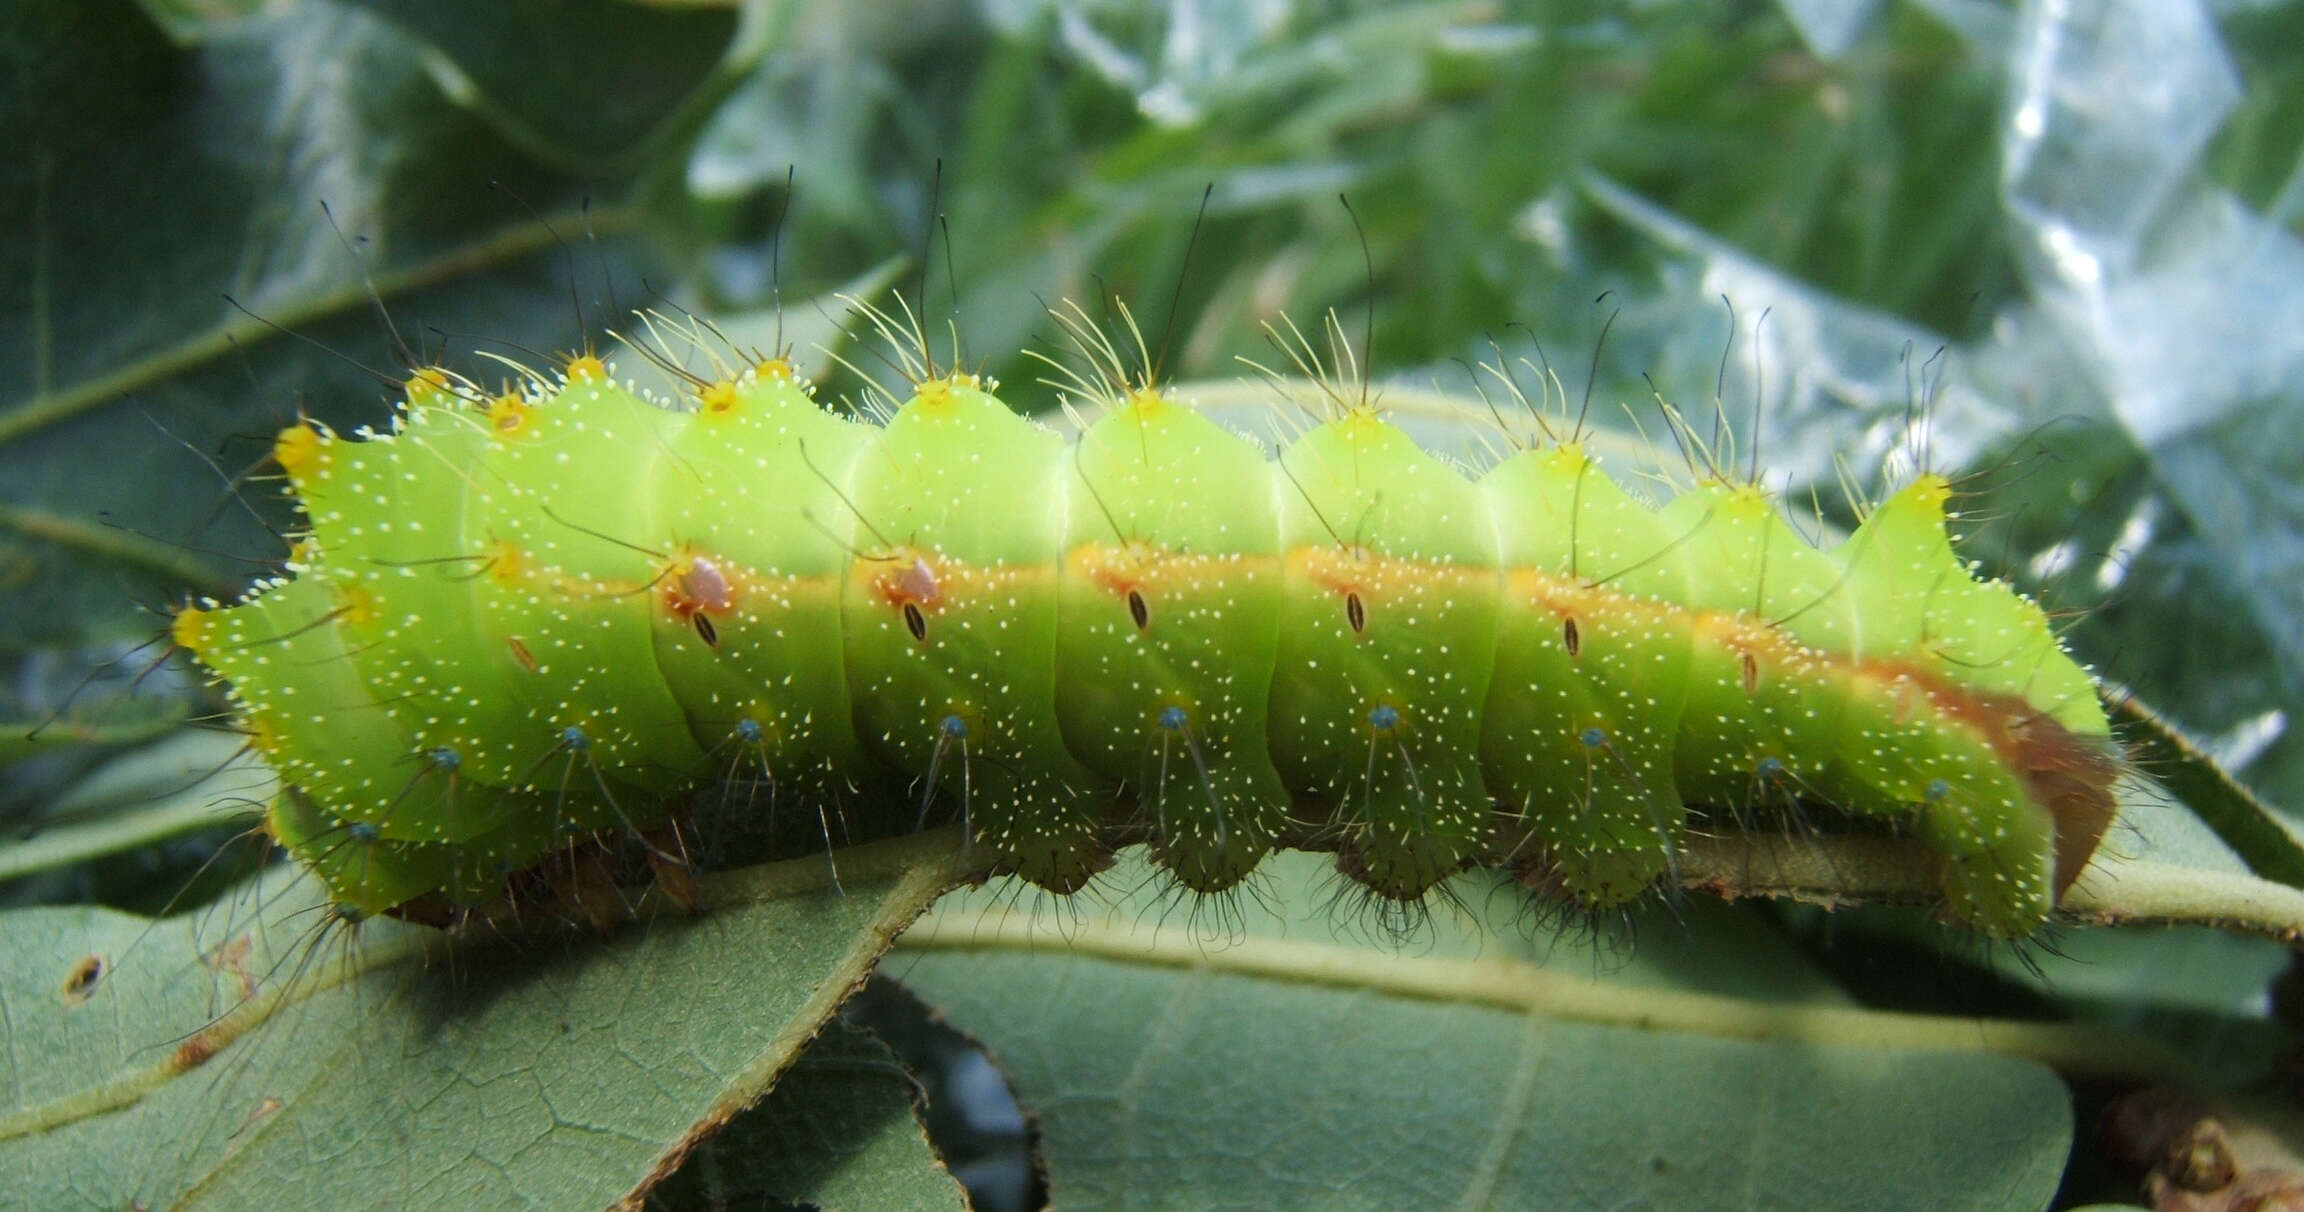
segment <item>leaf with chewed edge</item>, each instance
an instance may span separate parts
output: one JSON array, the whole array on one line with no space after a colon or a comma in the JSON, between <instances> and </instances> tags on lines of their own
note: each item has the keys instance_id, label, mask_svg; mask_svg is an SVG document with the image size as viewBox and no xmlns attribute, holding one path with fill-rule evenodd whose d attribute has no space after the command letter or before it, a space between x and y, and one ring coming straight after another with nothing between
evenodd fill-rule
<instances>
[{"instance_id":1,"label":"leaf with chewed edge","mask_svg":"<svg viewBox=\"0 0 2304 1212\"><path fill-rule=\"evenodd\" d=\"M969 1207L960 1184L939 1159L920 1120L919 1086L895 1055L871 1033L836 1022L803 1054L768 1097L694 1152L676 1176L652 1192L652 1204L677 1209L749 1206L775 1199L805 1203L826 1212Z\"/></svg>"},{"instance_id":2,"label":"leaf with chewed edge","mask_svg":"<svg viewBox=\"0 0 2304 1212\"><path fill-rule=\"evenodd\" d=\"M1317 926L1283 939L1284 923L1244 900L1241 937L1204 951L1187 927L1124 897L1111 911L1032 930L1029 911L947 905L910 936L889 970L991 1049L1037 1124L1054 1205L1108 1207L1756 1207L2005 1208L2046 1206L2058 1187L2074 1131L2067 1090L2038 1057L2080 1064L2097 1048L2066 1025L1995 1023L1859 1010L1763 933L1736 930L1735 914L1689 902L1685 929L1657 928L1630 961L1583 957L1574 944L1536 944L1543 964L1516 957L1527 936L1461 930L1442 909L1424 945L1404 953L1330 938ZM1286 854L1274 900L1295 905L1332 878L1317 858Z\"/></svg>"},{"instance_id":3,"label":"leaf with chewed edge","mask_svg":"<svg viewBox=\"0 0 2304 1212\"><path fill-rule=\"evenodd\" d=\"M347 937L313 928L324 911L280 868L224 927L209 915L154 922L93 908L44 908L10 913L0 937L0 1013L6 1024L9 1099L0 1134L16 1194L38 1208L277 1206L288 1191L305 1206L366 1206L387 1191L402 1208L580 1207L636 1202L703 1138L769 1090L900 929L955 880L951 838L934 834L840 853L839 885L821 857L761 867L703 886L714 911L698 919L660 915L606 941L559 937L463 948L446 964L422 963L437 933L378 921Z\"/></svg>"}]
</instances>

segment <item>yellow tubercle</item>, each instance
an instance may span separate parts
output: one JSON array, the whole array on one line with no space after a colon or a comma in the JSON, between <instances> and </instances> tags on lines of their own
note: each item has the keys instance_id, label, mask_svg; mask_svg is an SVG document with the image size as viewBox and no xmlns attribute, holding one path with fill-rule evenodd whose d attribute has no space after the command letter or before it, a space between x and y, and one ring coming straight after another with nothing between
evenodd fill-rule
<instances>
[{"instance_id":1,"label":"yellow tubercle","mask_svg":"<svg viewBox=\"0 0 2304 1212\"><path fill-rule=\"evenodd\" d=\"M412 411L424 407L440 406L456 396L453 382L443 368L429 366L414 370L404 384L407 410Z\"/></svg>"},{"instance_id":2,"label":"yellow tubercle","mask_svg":"<svg viewBox=\"0 0 2304 1212\"><path fill-rule=\"evenodd\" d=\"M510 585L519 582L526 574L526 556L519 547L509 542L499 541L492 546L488 566L490 574L500 584Z\"/></svg>"},{"instance_id":3,"label":"yellow tubercle","mask_svg":"<svg viewBox=\"0 0 2304 1212\"><path fill-rule=\"evenodd\" d=\"M566 369L566 378L571 383L606 382L609 376L608 369L603 360L590 352L571 358Z\"/></svg>"},{"instance_id":4,"label":"yellow tubercle","mask_svg":"<svg viewBox=\"0 0 2304 1212\"><path fill-rule=\"evenodd\" d=\"M264 717L253 714L244 715L240 722L247 734L249 746L268 759L276 758L280 750L280 738L277 728Z\"/></svg>"},{"instance_id":5,"label":"yellow tubercle","mask_svg":"<svg viewBox=\"0 0 2304 1212\"><path fill-rule=\"evenodd\" d=\"M1738 514L1746 517L1775 516L1775 506L1769 492L1760 483L1738 482L1730 485L1727 500L1729 506Z\"/></svg>"},{"instance_id":6,"label":"yellow tubercle","mask_svg":"<svg viewBox=\"0 0 2304 1212\"><path fill-rule=\"evenodd\" d=\"M338 583L333 593L337 617L348 624L367 625L375 623L380 617L373 598L366 590L353 583Z\"/></svg>"},{"instance_id":7,"label":"yellow tubercle","mask_svg":"<svg viewBox=\"0 0 2304 1212\"><path fill-rule=\"evenodd\" d=\"M1570 471L1580 471L1595 464L1594 461L1581 441L1570 440L1551 447L1546 457L1551 461Z\"/></svg>"},{"instance_id":8,"label":"yellow tubercle","mask_svg":"<svg viewBox=\"0 0 2304 1212\"><path fill-rule=\"evenodd\" d=\"M492 432L500 437L513 435L522 431L527 425L530 406L526 399L517 393L507 392L491 399L487 407L487 415Z\"/></svg>"},{"instance_id":9,"label":"yellow tubercle","mask_svg":"<svg viewBox=\"0 0 2304 1212\"><path fill-rule=\"evenodd\" d=\"M723 379L706 385L699 391L699 407L702 414L708 416L724 416L733 414L739 410L740 398L735 382Z\"/></svg>"},{"instance_id":10,"label":"yellow tubercle","mask_svg":"<svg viewBox=\"0 0 2304 1212\"><path fill-rule=\"evenodd\" d=\"M1920 476L1898 494L1941 514L1954 494L1949 480L1940 474L1928 473Z\"/></svg>"},{"instance_id":11,"label":"yellow tubercle","mask_svg":"<svg viewBox=\"0 0 2304 1212\"><path fill-rule=\"evenodd\" d=\"M1170 405L1167 397L1155 388L1146 386L1133 389L1127 395L1123 408L1142 419L1151 419L1159 416Z\"/></svg>"},{"instance_id":12,"label":"yellow tubercle","mask_svg":"<svg viewBox=\"0 0 2304 1212\"><path fill-rule=\"evenodd\" d=\"M956 398L956 392L962 390L989 392L995 388L984 377L971 373L955 371L942 377L926 379L915 384L913 402L931 409L951 404Z\"/></svg>"},{"instance_id":13,"label":"yellow tubercle","mask_svg":"<svg viewBox=\"0 0 2304 1212\"><path fill-rule=\"evenodd\" d=\"M170 635L173 643L197 656L206 651L211 641L210 633L215 612L192 605L186 605L177 612L170 624Z\"/></svg>"},{"instance_id":14,"label":"yellow tubercle","mask_svg":"<svg viewBox=\"0 0 2304 1212\"><path fill-rule=\"evenodd\" d=\"M300 422L280 431L273 446L273 459L299 487L324 465L329 438L310 424Z\"/></svg>"},{"instance_id":15,"label":"yellow tubercle","mask_svg":"<svg viewBox=\"0 0 2304 1212\"><path fill-rule=\"evenodd\" d=\"M781 355L760 360L755 367L755 372L762 380L790 380L796 377L794 369L789 359Z\"/></svg>"}]
</instances>

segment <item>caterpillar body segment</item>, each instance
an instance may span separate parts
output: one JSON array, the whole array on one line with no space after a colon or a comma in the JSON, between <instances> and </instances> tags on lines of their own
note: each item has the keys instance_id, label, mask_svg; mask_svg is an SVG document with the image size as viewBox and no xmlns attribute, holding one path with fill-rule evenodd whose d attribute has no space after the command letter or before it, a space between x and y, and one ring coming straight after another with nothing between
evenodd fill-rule
<instances>
[{"instance_id":1,"label":"caterpillar body segment","mask_svg":"<svg viewBox=\"0 0 2304 1212\"><path fill-rule=\"evenodd\" d=\"M1161 863L1188 889L1213 893L1237 884L1290 828L1292 797L1272 758L1270 706L1284 604L1274 482L1262 452L1202 416L1152 391L1134 391L1087 429L1070 455L1059 607L1057 707L1065 745L1100 777L1135 788Z\"/></svg>"},{"instance_id":2,"label":"caterpillar body segment","mask_svg":"<svg viewBox=\"0 0 2304 1212\"><path fill-rule=\"evenodd\" d=\"M849 566L844 602L846 656L858 732L884 761L954 795L974 837L1012 859L1020 875L1053 891L1075 891L1106 864L1100 828L1106 787L1064 744L1055 701L1064 444L1054 433L1024 420L966 375L923 381L860 461L847 494L869 546Z\"/></svg>"},{"instance_id":3,"label":"caterpillar body segment","mask_svg":"<svg viewBox=\"0 0 2304 1212\"><path fill-rule=\"evenodd\" d=\"M667 435L649 484L649 532L670 544L656 582L653 645L657 671L678 700L694 740L713 754L728 753L717 769L744 768L766 782L772 799L819 804L861 788L891 795L902 788L868 757L856 726L846 664L841 636L844 578L860 542L853 514L824 485L845 483L879 434L878 427L824 411L782 359L769 359L742 381L721 378L705 386L690 419Z\"/></svg>"},{"instance_id":4,"label":"caterpillar body segment","mask_svg":"<svg viewBox=\"0 0 2304 1212\"><path fill-rule=\"evenodd\" d=\"M1144 838L1183 887L1229 889L1277 845L1335 850L1342 870L1383 897L1413 900L1462 867L1498 863L1579 906L1615 907L1672 877L1691 804L1731 813L1810 800L1907 827L1937 853L1947 913L1997 937L2020 937L2042 924L2109 824L2117 756L2092 678L2064 654L2037 605L1962 566L1946 538L1947 483L1925 475L1884 501L1837 547L1809 543L1755 486L1708 480L1658 509L1624 490L1574 441L1518 452L1471 480L1364 406L1345 403L1274 456L1153 390L1123 391L1074 444L1016 415L973 375L927 372L883 426L834 416L776 359L702 380L680 408L642 399L587 356L557 380L493 398L420 373L393 432L348 439L298 425L276 451L311 525L287 578L261 583L238 605L186 608L174 635L231 688L253 744L288 782L271 827L351 912L391 912L424 898L484 902L558 846L602 830L648 832L682 812L682 795L748 767L779 798L964 818L971 838L1034 884L1068 893L1100 871L1115 839Z\"/></svg>"},{"instance_id":5,"label":"caterpillar body segment","mask_svg":"<svg viewBox=\"0 0 2304 1212\"><path fill-rule=\"evenodd\" d=\"M1481 718L1496 647L1497 558L1491 514L1476 487L1366 408L1355 408L1301 436L1281 454L1277 465L1282 582L1282 628L1271 692L1272 750L1289 785L1331 807L1342 866L1381 895L1410 899L1475 859L1486 842L1494 800L1480 765Z\"/></svg>"},{"instance_id":6,"label":"caterpillar body segment","mask_svg":"<svg viewBox=\"0 0 2304 1212\"><path fill-rule=\"evenodd\" d=\"M1496 522L1503 593L1496 661L1484 715L1481 760L1499 788L1513 864L1593 907L1618 905L1641 893L1669 869L1686 811L1674 770L1695 639L1685 610L1692 579L1686 559L1665 521L1603 473L1578 444L1514 454L1479 481Z\"/></svg>"},{"instance_id":7,"label":"caterpillar body segment","mask_svg":"<svg viewBox=\"0 0 2304 1212\"><path fill-rule=\"evenodd\" d=\"M598 767L610 780L601 809L578 824L616 825L627 789L657 800L694 778L708 746L691 735L676 689L655 666L651 591L668 572L658 539L665 534L648 512L651 481L670 470L662 448L679 417L611 383L597 359L578 358L552 408L532 408L519 430L499 433L479 469L496 482L482 489L495 508L465 516L466 542L474 542L477 523L514 568L509 575L473 578L484 631L514 655L521 673L542 683L532 719L556 732L575 783L594 746L615 756Z\"/></svg>"}]
</instances>

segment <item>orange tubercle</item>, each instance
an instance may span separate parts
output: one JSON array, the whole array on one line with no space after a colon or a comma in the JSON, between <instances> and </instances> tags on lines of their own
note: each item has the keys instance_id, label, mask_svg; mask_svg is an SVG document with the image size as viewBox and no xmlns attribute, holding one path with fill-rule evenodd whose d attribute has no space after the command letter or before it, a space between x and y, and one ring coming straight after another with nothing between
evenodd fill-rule
<instances>
[{"instance_id":1,"label":"orange tubercle","mask_svg":"<svg viewBox=\"0 0 2304 1212\"><path fill-rule=\"evenodd\" d=\"M1070 558L1098 587L1118 598L1143 587L1148 567L1154 557L1153 550L1140 541L1130 540L1118 546L1087 542L1074 549Z\"/></svg>"},{"instance_id":2,"label":"orange tubercle","mask_svg":"<svg viewBox=\"0 0 2304 1212\"><path fill-rule=\"evenodd\" d=\"M734 611L740 592L731 566L716 558L697 554L688 554L675 561L668 576L663 578L661 590L666 607L673 617L685 623L692 623L696 615L726 615Z\"/></svg>"},{"instance_id":3,"label":"orange tubercle","mask_svg":"<svg viewBox=\"0 0 2304 1212\"><path fill-rule=\"evenodd\" d=\"M899 607L910 605L926 608L935 607L942 602L943 596L935 569L919 556L901 551L873 577L873 588L887 605Z\"/></svg>"},{"instance_id":4,"label":"orange tubercle","mask_svg":"<svg viewBox=\"0 0 2304 1212\"><path fill-rule=\"evenodd\" d=\"M1365 548L1344 549L1331 545L1314 545L1294 549L1285 554L1285 562L1300 569L1302 574L1338 594L1360 593L1373 588L1373 583L1381 579L1376 560Z\"/></svg>"}]
</instances>

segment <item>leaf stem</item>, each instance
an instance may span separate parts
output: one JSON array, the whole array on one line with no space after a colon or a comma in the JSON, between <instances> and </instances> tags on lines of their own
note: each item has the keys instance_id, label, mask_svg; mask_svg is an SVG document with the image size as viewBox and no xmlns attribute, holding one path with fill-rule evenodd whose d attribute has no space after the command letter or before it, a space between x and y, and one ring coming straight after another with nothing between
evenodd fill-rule
<instances>
[{"instance_id":1,"label":"leaf stem","mask_svg":"<svg viewBox=\"0 0 2304 1212\"><path fill-rule=\"evenodd\" d=\"M47 511L0 505L0 525L26 536L77 549L89 555L155 571L198 592L224 600L236 598L247 588L244 579L222 574L191 557L186 550L122 530ZM0 417L0 442L5 442L15 416Z\"/></svg>"},{"instance_id":2,"label":"leaf stem","mask_svg":"<svg viewBox=\"0 0 2304 1212\"><path fill-rule=\"evenodd\" d=\"M134 812L94 817L85 821L48 828L25 840L0 845L0 881L65 867L207 829L250 825L259 818L255 807L236 812L220 808L221 800L196 789ZM250 804L261 804L262 796L240 797Z\"/></svg>"}]
</instances>

